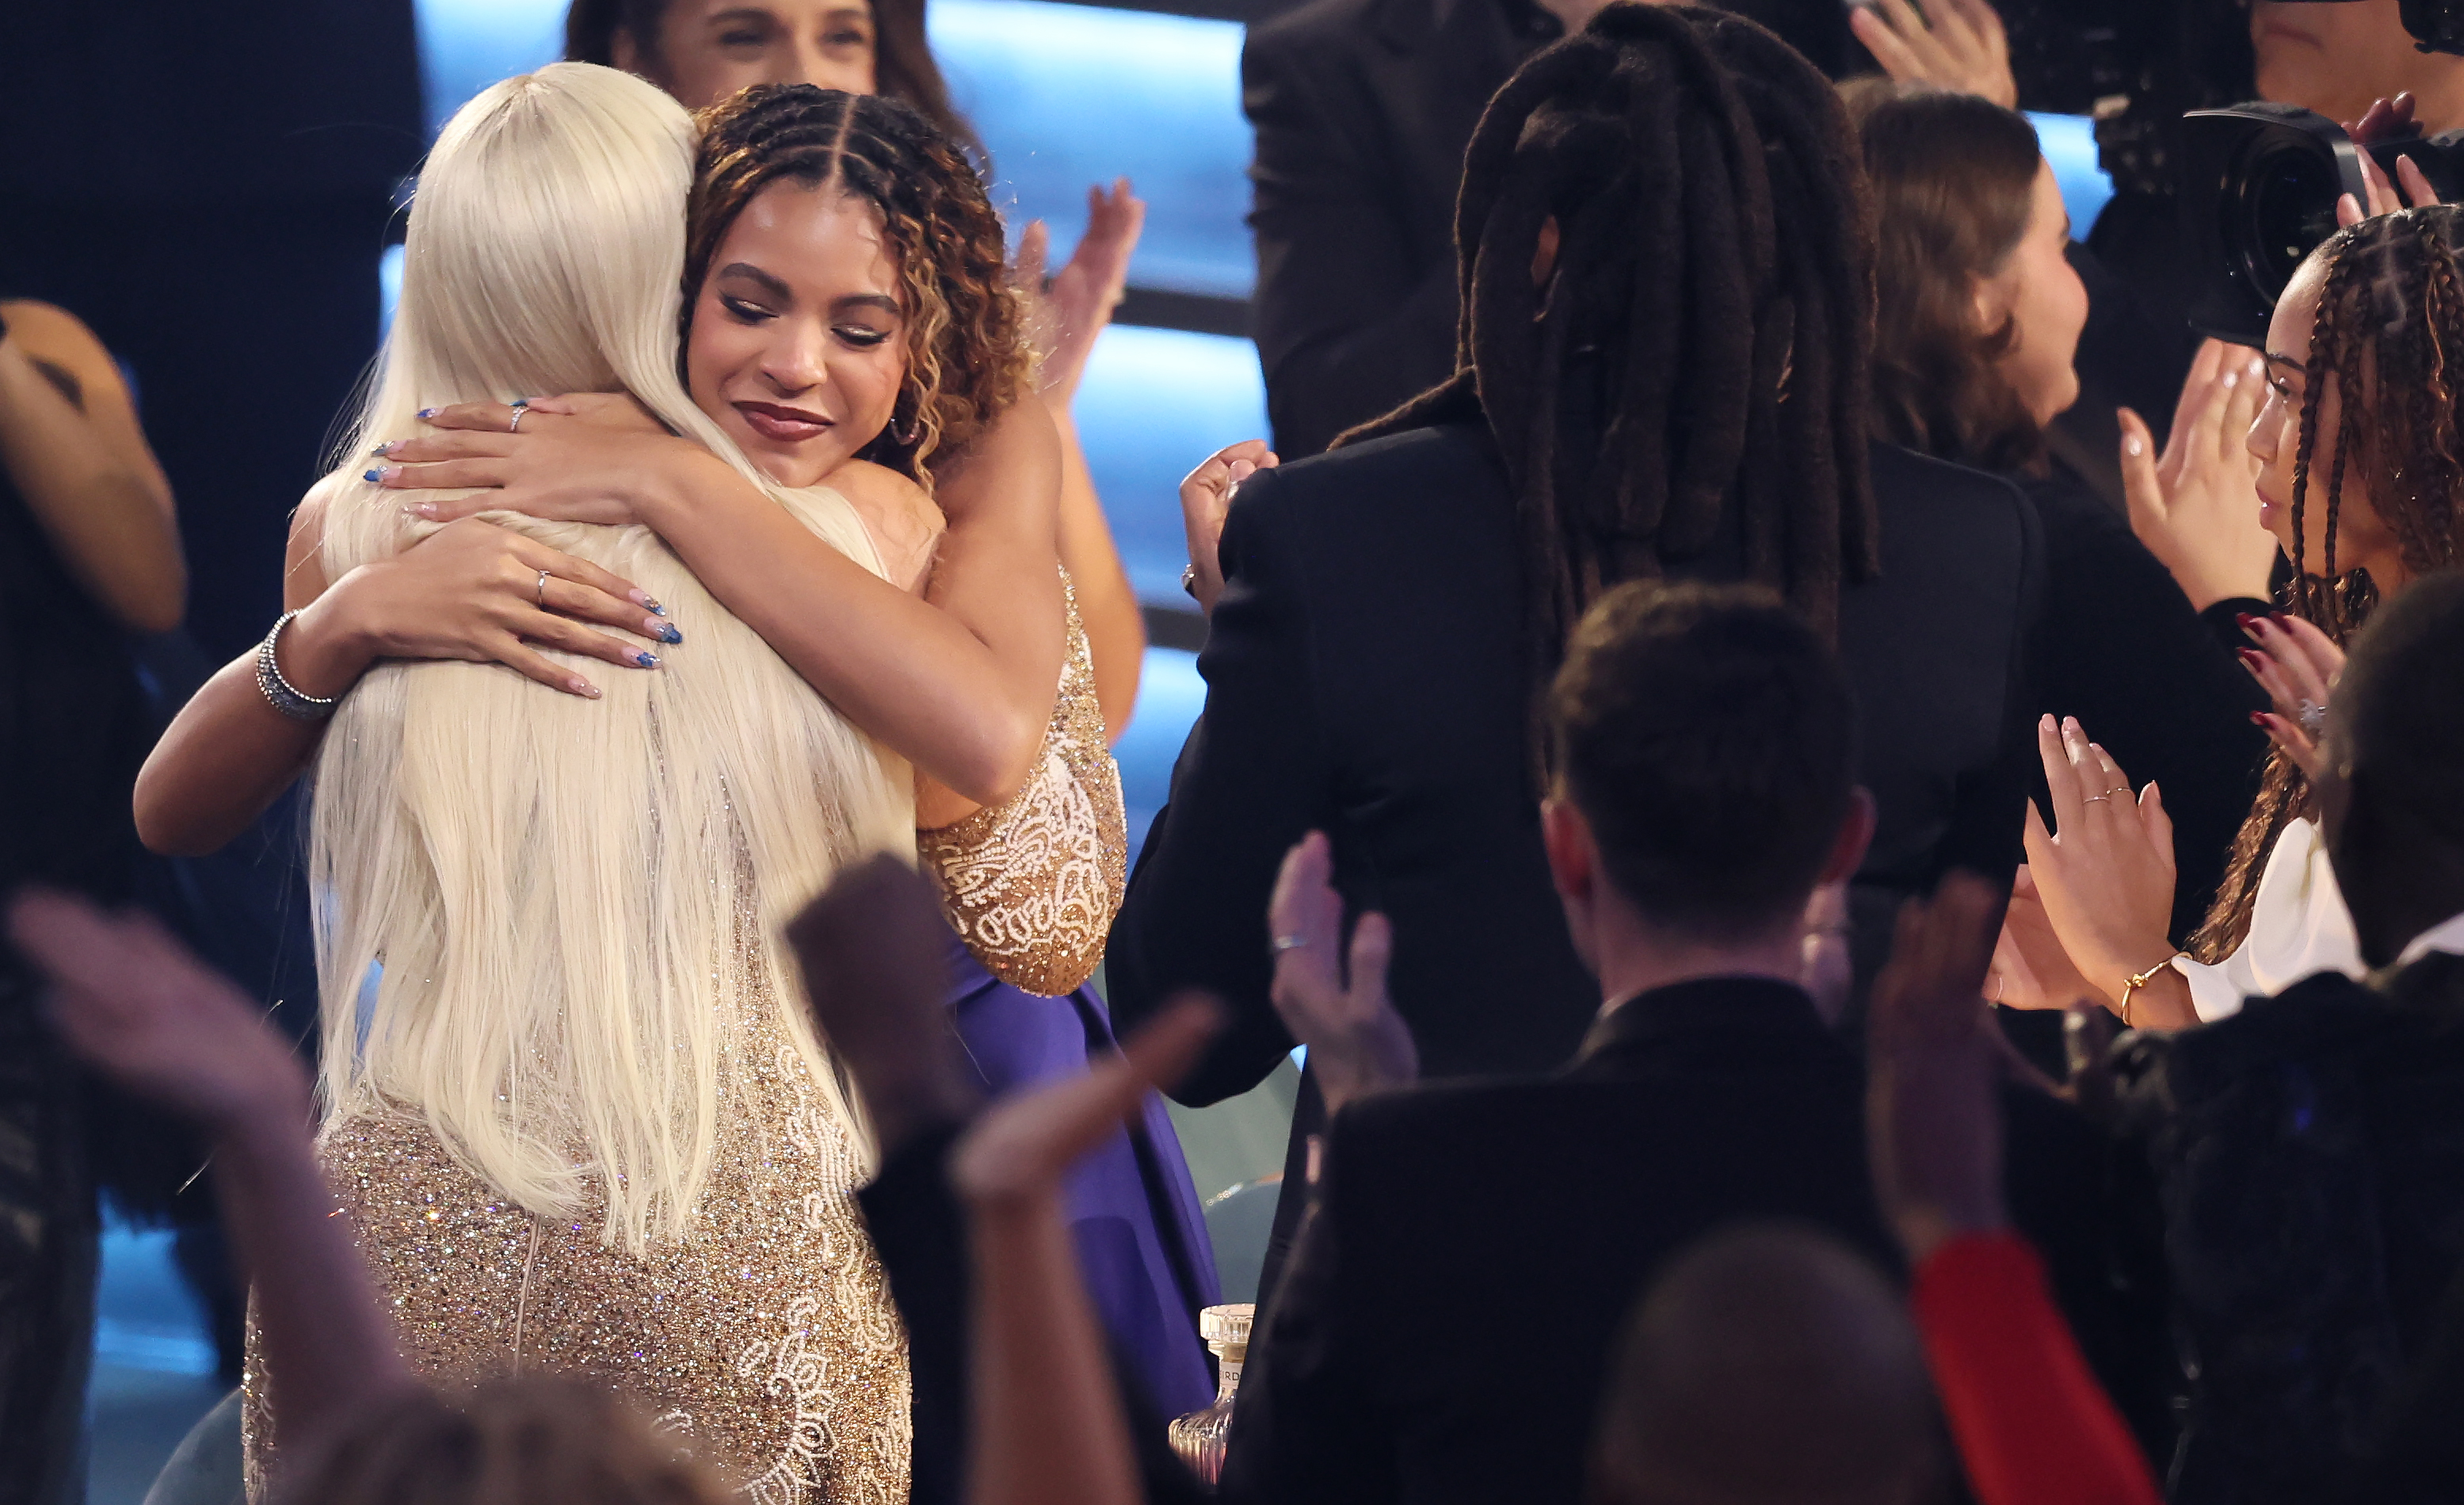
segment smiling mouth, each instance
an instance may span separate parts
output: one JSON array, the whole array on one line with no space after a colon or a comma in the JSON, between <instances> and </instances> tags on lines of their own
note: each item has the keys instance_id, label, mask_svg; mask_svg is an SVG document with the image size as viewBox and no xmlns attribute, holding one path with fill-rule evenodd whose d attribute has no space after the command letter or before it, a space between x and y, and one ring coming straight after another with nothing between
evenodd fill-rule
<instances>
[{"instance_id":1,"label":"smiling mouth","mask_svg":"<svg viewBox=\"0 0 2464 1505\"><path fill-rule=\"evenodd\" d=\"M821 415L802 409L759 402L737 402L732 405L757 433L773 442L799 443L821 435L832 428L832 421Z\"/></svg>"}]
</instances>

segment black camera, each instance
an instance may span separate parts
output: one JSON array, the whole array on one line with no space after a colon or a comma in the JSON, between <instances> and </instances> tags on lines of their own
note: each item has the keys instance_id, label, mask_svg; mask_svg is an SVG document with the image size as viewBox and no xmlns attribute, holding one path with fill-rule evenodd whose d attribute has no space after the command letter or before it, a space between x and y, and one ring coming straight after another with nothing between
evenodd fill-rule
<instances>
[{"instance_id":1,"label":"black camera","mask_svg":"<svg viewBox=\"0 0 2464 1505\"><path fill-rule=\"evenodd\" d=\"M2255 102L2185 114L2178 138L2183 245L2199 278L2189 313L2191 324L2202 333L2245 345L2261 346L2274 305L2302 259L2336 230L2336 201L2345 192L2367 202L2360 151L2366 149L2392 184L2399 157L2410 157L2444 202L2464 196L2464 130L2431 138L2407 137L2358 147L2335 122L2299 107ZM2408 22L2421 0L2407 0Z\"/></svg>"}]
</instances>

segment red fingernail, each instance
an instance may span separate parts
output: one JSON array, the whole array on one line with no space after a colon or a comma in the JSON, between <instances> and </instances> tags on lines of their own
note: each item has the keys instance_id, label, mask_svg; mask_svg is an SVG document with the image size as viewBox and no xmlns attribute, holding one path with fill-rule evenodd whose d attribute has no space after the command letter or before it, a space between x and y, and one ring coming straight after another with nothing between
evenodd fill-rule
<instances>
[{"instance_id":1,"label":"red fingernail","mask_svg":"<svg viewBox=\"0 0 2464 1505\"><path fill-rule=\"evenodd\" d=\"M2252 631L2258 620L2254 614L2246 612L2238 613L2235 618L2236 624L2239 628L2246 631Z\"/></svg>"},{"instance_id":2,"label":"red fingernail","mask_svg":"<svg viewBox=\"0 0 2464 1505\"><path fill-rule=\"evenodd\" d=\"M2253 724L2265 728L2269 728L2271 724L2271 719L2268 715L2261 713L2253 713L2250 719Z\"/></svg>"},{"instance_id":3,"label":"red fingernail","mask_svg":"<svg viewBox=\"0 0 2464 1505\"><path fill-rule=\"evenodd\" d=\"M2252 650L2236 650L2236 655L2247 668L2255 672L2265 662L2264 656Z\"/></svg>"}]
</instances>

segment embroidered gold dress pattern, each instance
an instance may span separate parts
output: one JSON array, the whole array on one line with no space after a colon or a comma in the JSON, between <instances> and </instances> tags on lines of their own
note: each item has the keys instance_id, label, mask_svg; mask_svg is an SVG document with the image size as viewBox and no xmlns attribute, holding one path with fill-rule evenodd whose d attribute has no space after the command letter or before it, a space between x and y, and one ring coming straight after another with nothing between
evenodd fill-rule
<instances>
[{"instance_id":1,"label":"embroidered gold dress pattern","mask_svg":"<svg viewBox=\"0 0 2464 1505\"><path fill-rule=\"evenodd\" d=\"M1097 965L1125 887L1126 819L1120 782L1096 693L1089 647L1076 609L1074 587L1064 573L1068 647L1052 717L1037 767L1019 792L1003 804L976 811L948 827L917 832L919 859L939 880L946 914L970 951L993 976L1025 992L1050 997L1068 993L1087 981Z\"/></svg>"},{"instance_id":2,"label":"embroidered gold dress pattern","mask_svg":"<svg viewBox=\"0 0 2464 1505\"><path fill-rule=\"evenodd\" d=\"M394 1318L403 1353L423 1379L439 1385L540 1371L601 1379L643 1408L687 1452L718 1469L747 1499L772 1505L825 1501L894 1505L907 1499L911 1427L905 1337L851 1193L865 1176L855 1142L815 1090L801 1053L776 1031L734 1076L729 1120L693 1235L637 1257L602 1242L596 1216L544 1220L512 1204L452 1161L415 1114L351 1117L329 1124L319 1137L319 1159ZM260 1441L267 1422L262 1377L253 1352L246 1380L253 1496L261 1485Z\"/></svg>"}]
</instances>

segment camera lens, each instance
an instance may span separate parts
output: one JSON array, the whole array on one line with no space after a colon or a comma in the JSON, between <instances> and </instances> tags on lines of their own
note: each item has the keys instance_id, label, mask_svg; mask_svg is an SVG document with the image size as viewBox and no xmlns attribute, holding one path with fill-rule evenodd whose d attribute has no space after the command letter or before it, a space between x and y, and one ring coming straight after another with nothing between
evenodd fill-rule
<instances>
[{"instance_id":1,"label":"camera lens","mask_svg":"<svg viewBox=\"0 0 2464 1505\"><path fill-rule=\"evenodd\" d=\"M2226 211L2244 220L2239 227L2227 226L2226 245L2242 247L2246 272L2256 290L2272 303L2305 255L2335 231L2335 206L2340 187L2331 159L2310 144L2261 142L2247 164L2239 204Z\"/></svg>"}]
</instances>

